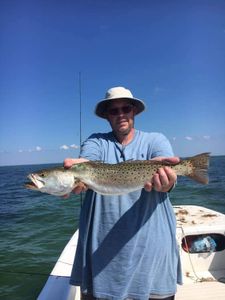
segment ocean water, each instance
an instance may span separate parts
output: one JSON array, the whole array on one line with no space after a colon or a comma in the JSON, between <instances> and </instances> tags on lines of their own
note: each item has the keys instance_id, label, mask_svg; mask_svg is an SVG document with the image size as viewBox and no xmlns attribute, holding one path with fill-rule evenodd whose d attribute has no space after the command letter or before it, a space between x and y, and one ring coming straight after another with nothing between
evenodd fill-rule
<instances>
[{"instance_id":1,"label":"ocean water","mask_svg":"<svg viewBox=\"0 0 225 300\"><path fill-rule=\"evenodd\" d=\"M77 229L80 209L80 197L75 195L67 199L60 198L25 189L23 185L26 180L27 174L35 170L44 168L53 167L55 165L30 165L28 166L20 166L0 167L0 236L1 240L0 247L0 299L5 300L29 300L36 299L48 277L58 257L73 233ZM185 178L180 178L176 187L171 193L171 200L174 205L187 204L198 205L202 205L220 212L225 213L225 156L211 157L209 172L210 182L207 186L201 185Z\"/></svg>"}]
</instances>

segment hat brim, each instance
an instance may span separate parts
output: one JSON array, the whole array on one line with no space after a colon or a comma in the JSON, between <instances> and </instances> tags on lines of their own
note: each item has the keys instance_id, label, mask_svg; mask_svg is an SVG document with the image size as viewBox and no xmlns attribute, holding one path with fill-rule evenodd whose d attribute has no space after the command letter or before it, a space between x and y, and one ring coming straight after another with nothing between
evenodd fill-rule
<instances>
[{"instance_id":1,"label":"hat brim","mask_svg":"<svg viewBox=\"0 0 225 300\"><path fill-rule=\"evenodd\" d=\"M135 115L139 114L145 110L146 106L144 102L144 101L141 100L136 98L125 97L121 97L119 98L103 99L96 105L95 112L96 115L102 118L107 119L107 107L112 101L124 99L130 100L131 103L136 107L136 111Z\"/></svg>"}]
</instances>

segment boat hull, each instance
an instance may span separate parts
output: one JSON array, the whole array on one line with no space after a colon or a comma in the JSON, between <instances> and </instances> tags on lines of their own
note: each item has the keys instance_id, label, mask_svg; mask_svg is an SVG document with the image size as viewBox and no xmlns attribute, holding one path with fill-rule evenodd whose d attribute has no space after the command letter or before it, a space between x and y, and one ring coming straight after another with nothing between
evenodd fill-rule
<instances>
[{"instance_id":1,"label":"boat hull","mask_svg":"<svg viewBox=\"0 0 225 300\"><path fill-rule=\"evenodd\" d=\"M193 206L186 205L174 207L177 220L177 240L179 247L182 266L184 284L178 287L178 292L176 296L176 300L187 300L191 299L206 300L204 299L216 300L225 299L225 215L209 209L199 206ZM76 231L64 249L39 296L38 300L80 300L80 288L69 284L70 277L78 240L78 231ZM216 237L221 235L220 247L216 246L214 249L210 249L192 253L184 247L184 240L191 236L194 238Z\"/></svg>"}]
</instances>

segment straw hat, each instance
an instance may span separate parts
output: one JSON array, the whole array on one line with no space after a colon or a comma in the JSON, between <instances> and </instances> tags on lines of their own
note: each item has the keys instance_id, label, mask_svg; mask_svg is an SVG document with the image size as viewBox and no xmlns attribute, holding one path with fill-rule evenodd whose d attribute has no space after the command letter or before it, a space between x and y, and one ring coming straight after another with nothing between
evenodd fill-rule
<instances>
[{"instance_id":1,"label":"straw hat","mask_svg":"<svg viewBox=\"0 0 225 300\"><path fill-rule=\"evenodd\" d=\"M95 110L95 114L100 117L103 118L107 118L107 107L112 101L120 99L128 99L136 108L136 115L140 113L145 110L145 103L141 100L133 97L131 91L123 87L115 87L111 88L106 92L105 99L102 100L97 103Z\"/></svg>"}]
</instances>

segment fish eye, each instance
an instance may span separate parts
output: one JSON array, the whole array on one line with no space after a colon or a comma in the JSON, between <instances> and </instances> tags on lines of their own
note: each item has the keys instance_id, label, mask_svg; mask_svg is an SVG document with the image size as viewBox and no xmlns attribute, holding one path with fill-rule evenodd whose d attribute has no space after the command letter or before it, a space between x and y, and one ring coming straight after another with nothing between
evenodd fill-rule
<instances>
[{"instance_id":1,"label":"fish eye","mask_svg":"<svg viewBox=\"0 0 225 300\"><path fill-rule=\"evenodd\" d=\"M44 177L45 175L45 173L40 173L39 175L40 177Z\"/></svg>"}]
</instances>

